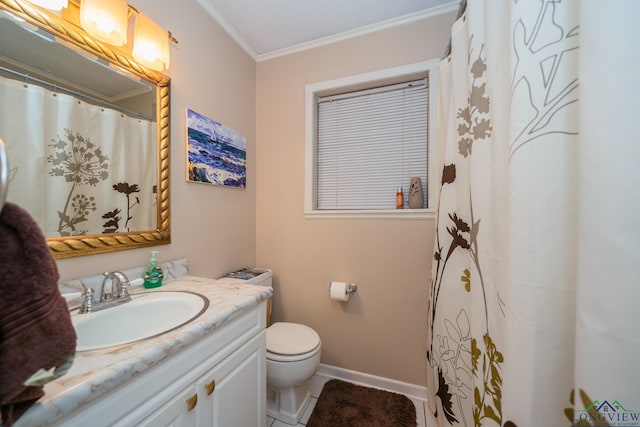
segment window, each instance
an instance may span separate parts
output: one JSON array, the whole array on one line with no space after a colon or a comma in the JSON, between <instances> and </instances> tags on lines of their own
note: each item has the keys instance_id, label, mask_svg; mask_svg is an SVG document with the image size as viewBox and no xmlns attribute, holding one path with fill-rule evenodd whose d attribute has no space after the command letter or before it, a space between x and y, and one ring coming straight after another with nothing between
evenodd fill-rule
<instances>
[{"instance_id":1,"label":"window","mask_svg":"<svg viewBox=\"0 0 640 427\"><path fill-rule=\"evenodd\" d=\"M431 182L428 165L431 105L434 97L433 90L437 60L306 86L306 111L307 115L305 217L413 217L422 218L433 216L429 199ZM423 209L407 209L410 178L416 176L422 180L425 205ZM406 209L395 209L396 192L399 186L403 188Z\"/></svg>"},{"instance_id":2,"label":"window","mask_svg":"<svg viewBox=\"0 0 640 427\"><path fill-rule=\"evenodd\" d=\"M395 209L395 195L397 187L404 187L405 192L411 176L419 176L426 185L427 161L427 130L428 78L409 82L318 98L317 155L317 210L380 209ZM408 197L405 193L405 205Z\"/></svg>"},{"instance_id":3,"label":"window","mask_svg":"<svg viewBox=\"0 0 640 427\"><path fill-rule=\"evenodd\" d=\"M429 166L430 140L434 130L429 126L434 116L435 93L438 59L429 61L306 86L306 112L305 217L351 217L424 218L433 217L432 184L432 170ZM422 181L425 204L424 209L407 209L409 179L418 175ZM395 198L398 187L403 187L406 209L395 209Z\"/></svg>"}]
</instances>

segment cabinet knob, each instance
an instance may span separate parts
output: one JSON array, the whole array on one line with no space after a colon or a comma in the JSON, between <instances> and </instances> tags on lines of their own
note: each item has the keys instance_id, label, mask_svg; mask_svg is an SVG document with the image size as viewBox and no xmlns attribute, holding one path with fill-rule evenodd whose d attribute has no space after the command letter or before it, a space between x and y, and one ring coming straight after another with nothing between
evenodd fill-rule
<instances>
[{"instance_id":1,"label":"cabinet knob","mask_svg":"<svg viewBox=\"0 0 640 427\"><path fill-rule=\"evenodd\" d=\"M194 394L186 400L188 411L190 411L194 409L197 403L198 398L197 394Z\"/></svg>"},{"instance_id":2,"label":"cabinet knob","mask_svg":"<svg viewBox=\"0 0 640 427\"><path fill-rule=\"evenodd\" d=\"M211 395L213 392L215 388L216 382L215 384L215 380L212 380L211 382L205 385L207 391L207 395Z\"/></svg>"}]
</instances>

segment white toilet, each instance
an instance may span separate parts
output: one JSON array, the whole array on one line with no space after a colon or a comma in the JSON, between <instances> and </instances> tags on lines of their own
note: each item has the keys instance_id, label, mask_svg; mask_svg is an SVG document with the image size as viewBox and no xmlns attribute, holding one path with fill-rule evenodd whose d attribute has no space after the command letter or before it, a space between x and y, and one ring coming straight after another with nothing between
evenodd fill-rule
<instances>
[{"instance_id":1,"label":"white toilet","mask_svg":"<svg viewBox=\"0 0 640 427\"><path fill-rule=\"evenodd\" d=\"M267 322L266 341L267 359L266 363L267 373L267 415L288 424L295 425L299 422L311 399L310 382L320 363L321 343L319 335L311 328L301 324L282 322L278 322L270 326L271 298L267 306ZM272 271L265 269L245 269L226 276L248 284L272 287Z\"/></svg>"},{"instance_id":2,"label":"white toilet","mask_svg":"<svg viewBox=\"0 0 640 427\"><path fill-rule=\"evenodd\" d=\"M289 424L296 425L299 421L308 405L311 398L309 381L315 373L320 363L320 357L321 343L320 338L314 330L301 324L281 322L277 322L267 328L267 415Z\"/></svg>"}]
</instances>

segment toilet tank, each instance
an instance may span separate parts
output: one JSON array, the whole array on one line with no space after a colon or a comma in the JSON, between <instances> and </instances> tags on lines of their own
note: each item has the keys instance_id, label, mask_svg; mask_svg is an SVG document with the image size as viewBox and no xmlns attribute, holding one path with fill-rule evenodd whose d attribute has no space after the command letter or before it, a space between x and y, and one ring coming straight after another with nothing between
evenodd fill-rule
<instances>
[{"instance_id":1,"label":"toilet tank","mask_svg":"<svg viewBox=\"0 0 640 427\"><path fill-rule=\"evenodd\" d=\"M245 268L227 274L223 277L226 279L233 279L230 281L236 282L236 281L251 285L263 286L268 287L272 287L272 269L254 268ZM267 301L267 326L270 325L272 302L272 296Z\"/></svg>"}]
</instances>

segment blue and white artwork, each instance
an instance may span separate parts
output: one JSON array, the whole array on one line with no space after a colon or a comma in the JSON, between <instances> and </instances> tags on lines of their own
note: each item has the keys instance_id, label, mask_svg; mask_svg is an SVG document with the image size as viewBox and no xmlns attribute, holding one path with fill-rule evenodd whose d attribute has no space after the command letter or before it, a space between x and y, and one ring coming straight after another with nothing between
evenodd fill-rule
<instances>
[{"instance_id":1,"label":"blue and white artwork","mask_svg":"<svg viewBox=\"0 0 640 427\"><path fill-rule=\"evenodd\" d=\"M187 158L188 182L208 183L239 188L246 188L246 138L241 134L217 122L190 109L187 109Z\"/></svg>"}]
</instances>

